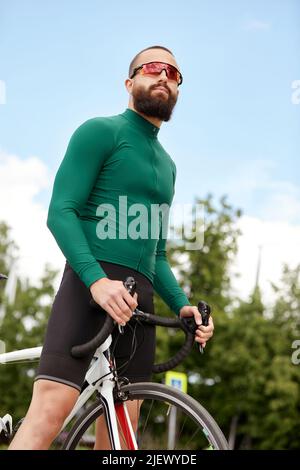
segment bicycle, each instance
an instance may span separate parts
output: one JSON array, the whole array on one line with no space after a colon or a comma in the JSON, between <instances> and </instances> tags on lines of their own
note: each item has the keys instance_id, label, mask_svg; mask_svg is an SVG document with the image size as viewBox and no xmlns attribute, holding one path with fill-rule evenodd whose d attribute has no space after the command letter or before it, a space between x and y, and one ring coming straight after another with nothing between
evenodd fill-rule
<instances>
[{"instance_id":1,"label":"bicycle","mask_svg":"<svg viewBox=\"0 0 300 470\"><path fill-rule=\"evenodd\" d=\"M111 334L116 325L110 316L106 315L104 326L98 334L86 344L74 346L71 352L75 357L82 357L91 351L95 351L94 358L86 374L84 383L76 404L64 423L61 430L52 447L67 450L91 448L95 442L96 420L102 416L112 450L145 450L162 449L166 450L185 449L193 450L204 449L228 450L228 444L221 430L209 412L193 398L177 389L163 384L144 382L130 384L126 378L119 376L114 359ZM180 329L185 333L185 343L173 358L164 363L153 365L153 372L163 372L174 368L188 355L194 343L194 336L197 326L193 318L184 319L160 317L135 309L132 318L138 322L147 322L155 325ZM10 363L22 360L37 360L40 356L42 347L37 347L0 354L0 363ZM0 422L0 434L8 439L13 435L11 415L5 415ZM137 407L138 428L134 430L128 414L127 404L132 400ZM203 302L198 305L203 324L208 324L209 307ZM132 296L135 288L134 278L127 278L124 284ZM87 402L96 393L96 400L85 409ZM100 308L95 302L91 301L95 308ZM118 326L121 334L122 327Z\"/></svg>"}]
</instances>

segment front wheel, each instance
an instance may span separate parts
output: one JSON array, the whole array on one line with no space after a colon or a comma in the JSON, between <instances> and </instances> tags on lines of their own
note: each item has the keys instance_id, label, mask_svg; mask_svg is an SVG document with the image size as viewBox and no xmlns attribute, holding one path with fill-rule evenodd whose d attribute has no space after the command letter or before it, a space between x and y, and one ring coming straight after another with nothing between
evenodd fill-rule
<instances>
[{"instance_id":1,"label":"front wheel","mask_svg":"<svg viewBox=\"0 0 300 470\"><path fill-rule=\"evenodd\" d=\"M229 446L220 428L208 412L194 399L176 389L160 384L144 382L121 386L121 390L132 416L136 407L136 414L140 409L140 414L136 431L136 438L139 449L144 450L162 449L167 450L194 450L207 449L226 450ZM80 450L93 448L95 443L96 420L103 415L103 406L99 399L90 406L78 420L68 434L62 448L67 450L76 449ZM122 443L122 448L126 449L125 440L120 433L120 439ZM107 425L103 419L102 427ZM102 432L106 432L103 428Z\"/></svg>"}]
</instances>

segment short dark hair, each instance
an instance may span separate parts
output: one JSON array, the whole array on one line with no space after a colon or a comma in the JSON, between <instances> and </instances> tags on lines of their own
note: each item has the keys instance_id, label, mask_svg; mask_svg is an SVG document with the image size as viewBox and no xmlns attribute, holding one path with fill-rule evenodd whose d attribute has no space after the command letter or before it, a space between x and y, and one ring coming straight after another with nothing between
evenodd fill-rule
<instances>
[{"instance_id":1,"label":"short dark hair","mask_svg":"<svg viewBox=\"0 0 300 470\"><path fill-rule=\"evenodd\" d=\"M139 52L132 60L129 67L129 77L131 77L136 64L137 60L141 53L142 53L145 51L152 49L162 49L168 52L173 56L175 55L172 52L172 51L165 47L157 45L154 46L151 46L144 49Z\"/></svg>"}]
</instances>

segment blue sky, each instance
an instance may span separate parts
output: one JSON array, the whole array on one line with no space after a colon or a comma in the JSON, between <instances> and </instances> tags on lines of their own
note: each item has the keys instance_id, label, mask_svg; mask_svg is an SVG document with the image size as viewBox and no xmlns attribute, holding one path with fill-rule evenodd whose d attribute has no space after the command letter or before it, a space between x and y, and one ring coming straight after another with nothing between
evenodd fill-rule
<instances>
[{"instance_id":1,"label":"blue sky","mask_svg":"<svg viewBox=\"0 0 300 470\"><path fill-rule=\"evenodd\" d=\"M34 155L54 174L64 154L69 138L77 126L90 117L117 114L127 108L128 96L124 85L130 60L140 50L150 45L161 44L171 49L181 67L184 79L179 100L171 122L163 124L159 139L176 162L178 171L176 201L186 203L210 193L218 197L228 193L230 202L251 217L296 225L300 224L300 161L300 105L292 104L292 82L300 79L300 2L296 0L189 0L185 2L159 1L144 2L135 0L106 2L98 0L68 0L43 2L35 0L2 0L0 7L0 78L6 85L6 104L0 105L0 151L15 155L23 161ZM52 188L46 185L35 194L35 200L47 208Z\"/></svg>"},{"instance_id":2,"label":"blue sky","mask_svg":"<svg viewBox=\"0 0 300 470\"><path fill-rule=\"evenodd\" d=\"M300 147L300 106L291 105L291 83L300 77L300 2L287 0L252 1L230 0L225 2L221 0L176 2L167 0L150 2L128 1L103 2L99 0L55 1L50 2L12 0L1 2L0 45L1 66L0 79L6 82L6 105L0 107L0 141L2 149L18 154L22 158L37 154L54 172L62 158L69 136L81 122L92 116L117 114L127 107L127 94L123 84L130 60L137 51L152 44L162 44L172 49L183 71L184 80L178 105L172 121L162 127L159 137L178 165L177 197L192 199L197 193L201 196L208 191L218 195L226 191L230 193L236 177L244 178L249 171L256 173L257 162L266 162L266 168L257 170L268 172L268 178L298 184L300 173L299 153ZM232 202L255 216L259 211L257 197L241 194ZM264 188L260 188L258 199L264 198Z\"/></svg>"}]
</instances>

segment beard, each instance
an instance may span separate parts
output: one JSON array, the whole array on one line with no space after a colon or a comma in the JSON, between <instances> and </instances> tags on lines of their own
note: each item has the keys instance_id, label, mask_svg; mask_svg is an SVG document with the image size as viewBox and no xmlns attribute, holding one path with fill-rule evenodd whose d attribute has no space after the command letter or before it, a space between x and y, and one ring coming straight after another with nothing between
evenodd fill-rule
<instances>
[{"instance_id":1,"label":"beard","mask_svg":"<svg viewBox=\"0 0 300 470\"><path fill-rule=\"evenodd\" d=\"M152 92L156 87L165 85L155 85L151 87L147 90L141 86L134 89L132 93L133 103L134 107L138 112L142 113L147 116L157 118L163 121L169 121L171 117L174 107L177 101L177 96L173 96L170 91L166 86L165 87L169 94L168 98L157 96L153 96Z\"/></svg>"}]
</instances>

